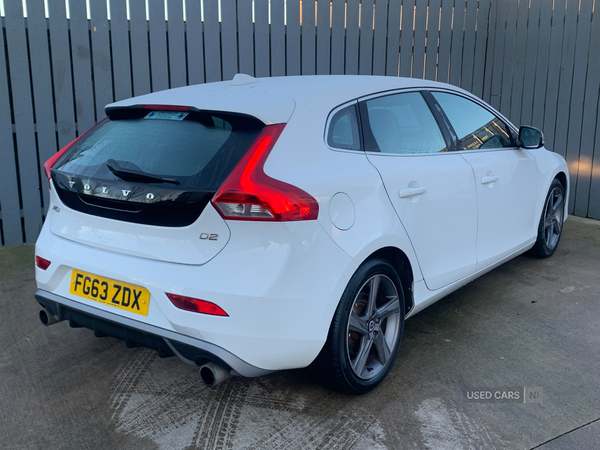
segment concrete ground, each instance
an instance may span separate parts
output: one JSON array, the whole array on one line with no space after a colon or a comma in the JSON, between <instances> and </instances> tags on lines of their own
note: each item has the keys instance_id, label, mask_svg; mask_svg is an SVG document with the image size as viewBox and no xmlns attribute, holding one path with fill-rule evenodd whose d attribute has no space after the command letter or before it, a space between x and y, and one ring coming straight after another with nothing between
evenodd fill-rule
<instances>
[{"instance_id":1,"label":"concrete ground","mask_svg":"<svg viewBox=\"0 0 600 450\"><path fill-rule=\"evenodd\" d=\"M43 328L37 318L39 307L34 299L33 246L0 249L0 448L13 449L276 449L553 449L600 448L600 222L571 217L566 223L560 248L552 258L543 261L523 255L468 285L407 321L401 348L391 374L377 390L358 398L329 392L312 380L305 370L287 371L256 379L232 379L210 390L199 381L198 371L174 358L160 359L153 350L125 348L124 343L111 338L95 338L88 329L70 329L66 322ZM463 389L468 388L542 388L536 403L470 403L464 400Z\"/></svg>"}]
</instances>

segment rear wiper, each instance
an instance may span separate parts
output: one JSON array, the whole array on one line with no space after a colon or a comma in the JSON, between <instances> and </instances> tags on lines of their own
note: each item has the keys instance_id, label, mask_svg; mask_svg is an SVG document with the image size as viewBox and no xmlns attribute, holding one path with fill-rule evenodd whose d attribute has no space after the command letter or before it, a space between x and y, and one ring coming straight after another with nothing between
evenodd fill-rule
<instances>
[{"instance_id":1,"label":"rear wiper","mask_svg":"<svg viewBox=\"0 0 600 450\"><path fill-rule=\"evenodd\" d=\"M147 173L140 170L122 168L114 159L109 159L106 163L106 165L111 172L125 181L154 182L160 182L177 184L181 183L176 179L163 177Z\"/></svg>"}]
</instances>

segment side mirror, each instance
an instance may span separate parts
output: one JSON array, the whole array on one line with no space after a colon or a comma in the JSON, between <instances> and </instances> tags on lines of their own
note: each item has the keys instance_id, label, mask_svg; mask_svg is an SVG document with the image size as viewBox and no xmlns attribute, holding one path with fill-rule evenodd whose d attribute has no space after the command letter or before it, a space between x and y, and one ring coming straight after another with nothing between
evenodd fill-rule
<instances>
[{"instance_id":1,"label":"side mirror","mask_svg":"<svg viewBox=\"0 0 600 450\"><path fill-rule=\"evenodd\" d=\"M544 139L542 131L537 128L530 126L521 126L519 130L519 147L527 149L536 149L540 148L544 146Z\"/></svg>"}]
</instances>

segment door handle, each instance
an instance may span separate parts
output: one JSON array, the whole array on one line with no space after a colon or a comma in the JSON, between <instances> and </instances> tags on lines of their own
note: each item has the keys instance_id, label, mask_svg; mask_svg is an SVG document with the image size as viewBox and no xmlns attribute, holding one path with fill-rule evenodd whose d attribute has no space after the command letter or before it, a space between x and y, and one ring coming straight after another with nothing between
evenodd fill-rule
<instances>
[{"instance_id":1,"label":"door handle","mask_svg":"<svg viewBox=\"0 0 600 450\"><path fill-rule=\"evenodd\" d=\"M426 188L421 186L417 187L411 188L404 188L400 190L399 190L398 194L400 198L405 198L423 194L426 192Z\"/></svg>"},{"instance_id":2,"label":"door handle","mask_svg":"<svg viewBox=\"0 0 600 450\"><path fill-rule=\"evenodd\" d=\"M495 182L499 179L499 177L495 175L491 176L483 176L481 180L481 183L484 184L489 184Z\"/></svg>"}]
</instances>

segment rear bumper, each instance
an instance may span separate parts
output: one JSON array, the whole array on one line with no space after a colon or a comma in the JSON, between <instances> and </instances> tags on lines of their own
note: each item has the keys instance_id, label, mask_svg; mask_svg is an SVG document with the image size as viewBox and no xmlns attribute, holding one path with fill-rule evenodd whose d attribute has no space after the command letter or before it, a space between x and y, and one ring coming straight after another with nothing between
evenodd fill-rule
<instances>
[{"instance_id":1,"label":"rear bumper","mask_svg":"<svg viewBox=\"0 0 600 450\"><path fill-rule=\"evenodd\" d=\"M230 241L219 254L205 265L180 264L118 253L65 239L51 232L47 219L36 244L36 255L53 262L46 270L35 268L37 288L46 293L51 293L59 297L44 296L72 308L125 325L179 342L188 342L217 356L239 373L245 375L215 349L221 349L253 367L266 371L293 369L308 366L317 356L326 340L333 314L349 278L356 269L356 263L340 249L317 221L267 223L232 221L227 225L232 229ZM101 277L146 288L150 293L149 313L144 316L74 295L69 290L74 269ZM204 300L217 304L228 313L228 317L199 314L177 308L168 298L166 292ZM89 229L93 231L93 219Z\"/></svg>"},{"instance_id":2,"label":"rear bumper","mask_svg":"<svg viewBox=\"0 0 600 450\"><path fill-rule=\"evenodd\" d=\"M273 372L249 364L226 350L216 345L168 330L92 307L40 289L36 291L35 297L39 304L60 321L64 320L68 321L71 327L84 327L94 331L97 337L111 336L125 341L128 347L134 347L141 346L156 350L161 357L178 356L181 360L190 365L199 366L211 361L224 367L233 375L248 377L257 377Z\"/></svg>"}]
</instances>

